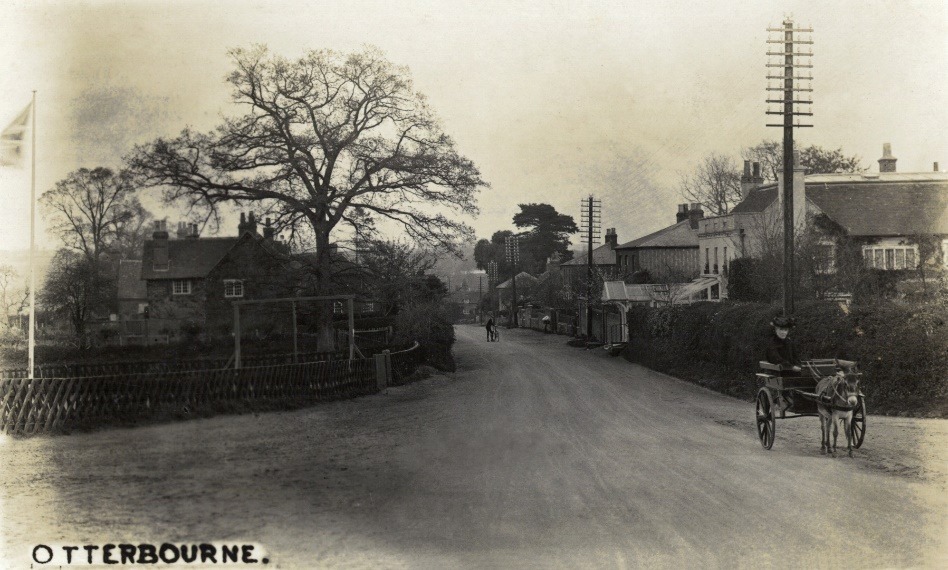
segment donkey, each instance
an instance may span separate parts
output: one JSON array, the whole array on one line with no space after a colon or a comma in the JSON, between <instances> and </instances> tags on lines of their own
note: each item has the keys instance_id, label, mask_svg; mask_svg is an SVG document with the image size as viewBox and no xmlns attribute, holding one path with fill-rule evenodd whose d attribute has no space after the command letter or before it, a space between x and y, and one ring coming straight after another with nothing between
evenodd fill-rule
<instances>
[{"instance_id":1,"label":"donkey","mask_svg":"<svg viewBox=\"0 0 948 570\"><path fill-rule=\"evenodd\" d=\"M836 374L822 378L817 385L816 393L819 397L817 408L820 417L822 437L821 446L821 453L825 454L831 452L833 457L837 457L837 440L839 432L839 423L843 424L844 432L847 440L848 456L853 457L853 442L852 423L853 411L858 404L858 377L854 374L848 374L840 369ZM830 428L832 424L833 435L832 448L830 444Z\"/></svg>"}]
</instances>

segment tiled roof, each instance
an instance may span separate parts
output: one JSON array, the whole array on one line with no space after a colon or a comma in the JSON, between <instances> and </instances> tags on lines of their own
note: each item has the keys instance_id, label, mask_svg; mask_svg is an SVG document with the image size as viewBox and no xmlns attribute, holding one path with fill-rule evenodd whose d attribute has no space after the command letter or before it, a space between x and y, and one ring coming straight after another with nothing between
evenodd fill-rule
<instances>
[{"instance_id":1,"label":"tiled roof","mask_svg":"<svg viewBox=\"0 0 948 570\"><path fill-rule=\"evenodd\" d=\"M167 240L168 250L169 267L167 271L154 271L154 256L155 240L146 240L143 250L142 269L142 279L171 279L204 278L237 242L239 238L235 237L224 237L222 238L195 238L173 239Z\"/></svg>"},{"instance_id":2,"label":"tiled roof","mask_svg":"<svg viewBox=\"0 0 948 570\"><path fill-rule=\"evenodd\" d=\"M751 191L748 196L731 210L732 214L745 213L756 213L763 212L777 197L777 187L774 183Z\"/></svg>"},{"instance_id":3,"label":"tiled roof","mask_svg":"<svg viewBox=\"0 0 948 570\"><path fill-rule=\"evenodd\" d=\"M616 249L649 248L676 247L698 247L697 231L691 228L690 221L686 220L621 245Z\"/></svg>"},{"instance_id":4,"label":"tiled roof","mask_svg":"<svg viewBox=\"0 0 948 570\"><path fill-rule=\"evenodd\" d=\"M138 260L121 260L119 266L117 284L117 299L143 299L147 298L147 288L146 283L142 278L142 261Z\"/></svg>"},{"instance_id":5,"label":"tiled roof","mask_svg":"<svg viewBox=\"0 0 948 570\"><path fill-rule=\"evenodd\" d=\"M594 265L613 265L617 264L615 251L610 244L603 244L593 249L593 261ZM560 266L586 266L588 255L584 252L576 253L574 258L565 262L560 264Z\"/></svg>"}]
</instances>

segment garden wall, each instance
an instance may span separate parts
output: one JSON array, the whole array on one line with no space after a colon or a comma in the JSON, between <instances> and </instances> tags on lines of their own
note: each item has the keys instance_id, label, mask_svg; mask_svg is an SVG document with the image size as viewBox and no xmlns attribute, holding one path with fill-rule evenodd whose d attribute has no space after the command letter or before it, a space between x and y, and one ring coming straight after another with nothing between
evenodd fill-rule
<instances>
[{"instance_id":1,"label":"garden wall","mask_svg":"<svg viewBox=\"0 0 948 570\"><path fill-rule=\"evenodd\" d=\"M844 307L832 302L805 302L797 306L796 314L797 326L791 334L800 358L839 358L857 361L864 375L861 386L870 412L902 415L948 417L948 307L937 305L909 307L889 302ZM749 399L756 393L758 362L764 359L771 329L768 322L781 311L777 306L755 303L721 302L657 308L635 307L629 311L629 343L623 354L627 359L730 395Z\"/></svg>"}]
</instances>

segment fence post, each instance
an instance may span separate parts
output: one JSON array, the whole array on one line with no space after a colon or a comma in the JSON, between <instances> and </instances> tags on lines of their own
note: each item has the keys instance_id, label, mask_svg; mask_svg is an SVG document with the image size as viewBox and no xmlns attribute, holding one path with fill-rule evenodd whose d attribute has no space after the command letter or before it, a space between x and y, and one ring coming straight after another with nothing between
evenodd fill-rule
<instances>
[{"instance_id":1,"label":"fence post","mask_svg":"<svg viewBox=\"0 0 948 570\"><path fill-rule=\"evenodd\" d=\"M376 366L376 370L377 390L380 391L387 387L390 382L392 372L391 367L391 355L389 350L384 350L383 352L374 355Z\"/></svg>"}]
</instances>

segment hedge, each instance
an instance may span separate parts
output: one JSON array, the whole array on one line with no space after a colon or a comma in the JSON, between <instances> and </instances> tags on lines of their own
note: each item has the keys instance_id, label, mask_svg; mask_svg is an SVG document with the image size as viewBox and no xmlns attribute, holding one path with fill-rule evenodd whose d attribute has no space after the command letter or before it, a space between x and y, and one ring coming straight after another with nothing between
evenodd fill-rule
<instances>
[{"instance_id":1,"label":"hedge","mask_svg":"<svg viewBox=\"0 0 948 570\"><path fill-rule=\"evenodd\" d=\"M800 358L839 358L857 361L864 375L861 384L870 413L948 417L948 307L941 305L909 307L888 302L842 308L838 303L810 301L798 304L795 314L798 325L791 334ZM634 306L629 313L629 343L624 353L627 359L692 381L715 390L738 397L751 398L756 394L758 362L764 359L771 329L768 322L781 311L773 305L757 303L722 302L654 308Z\"/></svg>"},{"instance_id":2,"label":"hedge","mask_svg":"<svg viewBox=\"0 0 948 570\"><path fill-rule=\"evenodd\" d=\"M451 349L455 339L453 323L449 309L439 301L429 301L409 305L401 309L395 318L395 332L394 345L399 346L409 346L415 341L419 342L424 353L426 363L440 370L453 372L456 368Z\"/></svg>"}]
</instances>

